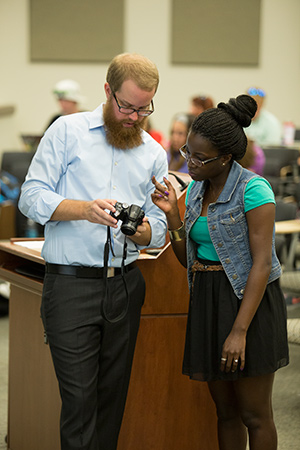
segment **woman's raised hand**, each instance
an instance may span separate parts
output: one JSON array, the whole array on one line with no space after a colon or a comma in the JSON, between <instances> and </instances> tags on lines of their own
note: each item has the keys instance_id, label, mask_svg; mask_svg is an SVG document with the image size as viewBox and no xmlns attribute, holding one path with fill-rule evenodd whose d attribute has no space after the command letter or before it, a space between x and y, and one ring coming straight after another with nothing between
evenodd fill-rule
<instances>
[{"instance_id":1,"label":"woman's raised hand","mask_svg":"<svg viewBox=\"0 0 300 450\"><path fill-rule=\"evenodd\" d=\"M151 195L153 203L161 209L166 215L171 214L177 213L178 209L177 202L177 198L175 190L171 183L164 177L165 186L156 180L155 176L152 177L152 182L155 186L155 192Z\"/></svg>"}]
</instances>

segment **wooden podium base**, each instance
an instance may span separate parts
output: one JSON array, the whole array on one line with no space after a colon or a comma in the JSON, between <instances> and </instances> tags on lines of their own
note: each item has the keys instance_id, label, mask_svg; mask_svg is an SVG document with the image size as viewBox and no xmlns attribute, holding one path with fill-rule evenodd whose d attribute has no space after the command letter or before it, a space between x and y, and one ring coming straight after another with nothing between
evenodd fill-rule
<instances>
[{"instance_id":1,"label":"wooden podium base","mask_svg":"<svg viewBox=\"0 0 300 450\"><path fill-rule=\"evenodd\" d=\"M143 251L137 261L146 281L146 297L141 319L124 417L119 440L118 450L217 450L217 422L215 408L206 383L191 381L181 374L189 296L188 291L186 271L178 262L169 242L154 256ZM9 320L10 325L9 344L9 397L8 420L8 450L59 450L59 426L60 404L59 392L48 345L44 343L44 335L40 312L40 308L43 280L36 277L43 271L44 263L39 250L32 248L33 241L28 240L28 247L21 246L17 239L12 242L0 242L0 278L11 283L11 290ZM184 207L184 197L182 197L182 207Z\"/></svg>"}]
</instances>

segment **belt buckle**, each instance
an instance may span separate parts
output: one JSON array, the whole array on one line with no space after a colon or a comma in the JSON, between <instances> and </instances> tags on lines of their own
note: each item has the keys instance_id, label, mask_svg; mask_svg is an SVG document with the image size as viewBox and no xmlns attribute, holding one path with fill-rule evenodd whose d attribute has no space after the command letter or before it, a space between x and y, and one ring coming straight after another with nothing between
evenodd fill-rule
<instances>
[{"instance_id":1,"label":"belt buckle","mask_svg":"<svg viewBox=\"0 0 300 450\"><path fill-rule=\"evenodd\" d=\"M113 267L108 267L107 274L107 276L108 278L116 276L115 275L115 268Z\"/></svg>"}]
</instances>

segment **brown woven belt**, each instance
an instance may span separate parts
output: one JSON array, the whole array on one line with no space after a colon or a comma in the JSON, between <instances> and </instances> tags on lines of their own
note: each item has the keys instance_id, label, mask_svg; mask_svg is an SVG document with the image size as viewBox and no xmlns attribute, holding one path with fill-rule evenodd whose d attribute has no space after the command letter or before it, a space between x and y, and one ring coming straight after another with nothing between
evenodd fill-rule
<instances>
[{"instance_id":1,"label":"brown woven belt","mask_svg":"<svg viewBox=\"0 0 300 450\"><path fill-rule=\"evenodd\" d=\"M192 273L200 272L217 271L224 271L222 264L216 265L207 265L203 264L196 260L193 264L191 269Z\"/></svg>"}]
</instances>

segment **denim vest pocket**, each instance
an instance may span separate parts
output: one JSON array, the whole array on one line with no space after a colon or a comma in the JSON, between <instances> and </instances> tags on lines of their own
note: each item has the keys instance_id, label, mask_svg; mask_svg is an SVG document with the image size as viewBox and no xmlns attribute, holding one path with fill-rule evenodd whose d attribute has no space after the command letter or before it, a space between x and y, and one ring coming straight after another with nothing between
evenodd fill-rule
<instances>
[{"instance_id":1,"label":"denim vest pocket","mask_svg":"<svg viewBox=\"0 0 300 450\"><path fill-rule=\"evenodd\" d=\"M224 213L220 214L220 222L224 229L227 233L230 238L234 240L240 239L244 240L248 233L248 228L244 213L239 206L239 208L229 210Z\"/></svg>"}]
</instances>

